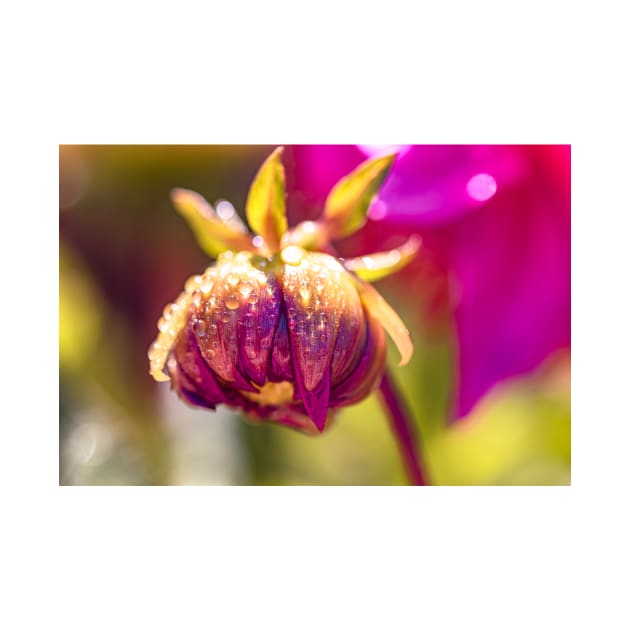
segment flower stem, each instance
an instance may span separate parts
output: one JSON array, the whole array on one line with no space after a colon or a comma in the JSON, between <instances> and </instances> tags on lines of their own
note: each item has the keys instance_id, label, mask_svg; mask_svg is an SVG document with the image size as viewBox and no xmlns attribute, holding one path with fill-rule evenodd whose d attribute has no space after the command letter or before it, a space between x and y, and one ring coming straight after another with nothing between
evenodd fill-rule
<instances>
[{"instance_id":1,"label":"flower stem","mask_svg":"<svg viewBox=\"0 0 630 630\"><path fill-rule=\"evenodd\" d=\"M411 485L429 485L425 471L423 467L417 445L417 441L411 416L402 396L389 372L386 367L380 386L380 395L383 406L389 418L391 426L398 444L406 471Z\"/></svg>"}]
</instances>

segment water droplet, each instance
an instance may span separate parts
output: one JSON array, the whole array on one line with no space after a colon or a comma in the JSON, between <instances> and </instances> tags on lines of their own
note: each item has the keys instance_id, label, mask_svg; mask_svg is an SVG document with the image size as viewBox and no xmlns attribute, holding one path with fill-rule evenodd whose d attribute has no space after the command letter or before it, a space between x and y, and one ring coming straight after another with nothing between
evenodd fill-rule
<instances>
[{"instance_id":1,"label":"water droplet","mask_svg":"<svg viewBox=\"0 0 630 630\"><path fill-rule=\"evenodd\" d=\"M308 301L310 297L311 293L310 289L308 285L304 283L300 285L299 292L300 295L304 301Z\"/></svg>"},{"instance_id":2,"label":"water droplet","mask_svg":"<svg viewBox=\"0 0 630 630\"><path fill-rule=\"evenodd\" d=\"M206 335L207 329L207 323L203 320L195 320L194 324L193 325L195 333L200 337L204 337Z\"/></svg>"},{"instance_id":3,"label":"water droplet","mask_svg":"<svg viewBox=\"0 0 630 630\"><path fill-rule=\"evenodd\" d=\"M197 289L201 285L202 277L197 275L191 277L186 281L185 288L187 292L191 293Z\"/></svg>"},{"instance_id":4,"label":"water droplet","mask_svg":"<svg viewBox=\"0 0 630 630\"><path fill-rule=\"evenodd\" d=\"M213 359L216 355L216 351L211 348L206 349L206 353L209 359Z\"/></svg>"},{"instance_id":5,"label":"water droplet","mask_svg":"<svg viewBox=\"0 0 630 630\"><path fill-rule=\"evenodd\" d=\"M238 308L240 304L239 300L235 295L231 294L225 298L225 304L228 309L234 310Z\"/></svg>"},{"instance_id":6,"label":"water droplet","mask_svg":"<svg viewBox=\"0 0 630 630\"><path fill-rule=\"evenodd\" d=\"M208 330L209 335L213 336L217 334L217 325L213 323L209 325Z\"/></svg>"},{"instance_id":7,"label":"water droplet","mask_svg":"<svg viewBox=\"0 0 630 630\"><path fill-rule=\"evenodd\" d=\"M234 287L239 283L239 279L237 275L232 273L230 273L227 278L227 282L230 286Z\"/></svg>"},{"instance_id":8,"label":"water droplet","mask_svg":"<svg viewBox=\"0 0 630 630\"><path fill-rule=\"evenodd\" d=\"M315 288L318 293L322 293L321 292L324 288L324 284L322 280L318 279L315 283Z\"/></svg>"},{"instance_id":9,"label":"water droplet","mask_svg":"<svg viewBox=\"0 0 630 630\"><path fill-rule=\"evenodd\" d=\"M224 323L226 323L230 322L231 319L231 315L229 311L224 311L221 316L221 321Z\"/></svg>"},{"instance_id":10,"label":"water droplet","mask_svg":"<svg viewBox=\"0 0 630 630\"><path fill-rule=\"evenodd\" d=\"M251 305L255 305L258 301L258 296L254 293L250 295L248 299L248 303Z\"/></svg>"},{"instance_id":11,"label":"water droplet","mask_svg":"<svg viewBox=\"0 0 630 630\"><path fill-rule=\"evenodd\" d=\"M192 297L192 301L195 307L199 307L203 298L203 294L199 291L195 291Z\"/></svg>"},{"instance_id":12,"label":"water droplet","mask_svg":"<svg viewBox=\"0 0 630 630\"><path fill-rule=\"evenodd\" d=\"M242 296L246 298L251 294L254 289L254 287L250 282L246 281L241 281L238 288L239 292Z\"/></svg>"},{"instance_id":13,"label":"water droplet","mask_svg":"<svg viewBox=\"0 0 630 630\"><path fill-rule=\"evenodd\" d=\"M304 250L299 247L291 245L282 250L281 255L282 261L287 264L294 265L298 265L302 260L305 254Z\"/></svg>"},{"instance_id":14,"label":"water droplet","mask_svg":"<svg viewBox=\"0 0 630 630\"><path fill-rule=\"evenodd\" d=\"M229 201L223 200L219 200L216 205L216 213L221 220L225 222L231 220L235 214L235 210L233 205Z\"/></svg>"}]
</instances>

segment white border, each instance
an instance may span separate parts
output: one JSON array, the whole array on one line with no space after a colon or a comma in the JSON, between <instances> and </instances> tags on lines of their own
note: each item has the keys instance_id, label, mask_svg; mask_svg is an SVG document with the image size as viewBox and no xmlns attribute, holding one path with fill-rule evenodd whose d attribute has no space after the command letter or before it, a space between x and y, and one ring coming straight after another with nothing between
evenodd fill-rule
<instances>
[{"instance_id":1,"label":"white border","mask_svg":"<svg viewBox=\"0 0 630 630\"><path fill-rule=\"evenodd\" d=\"M390 0L380 4L198 3L55 3L15 4L3 10L6 36L0 44L7 62L3 120L9 132L4 148L7 199L4 206L3 255L5 349L2 477L7 487L3 516L4 627L144 627L289 628L403 627L452 628L627 627L629 619L621 588L628 561L627 518L628 387L627 210L627 98L623 90L627 52L626 23L613 2L588 11L572 3L433 3L430 8ZM273 143L329 141L375 143L438 142L573 142L574 487L567 488L390 488L179 488L57 488L56 234L57 148L58 143Z\"/></svg>"}]
</instances>

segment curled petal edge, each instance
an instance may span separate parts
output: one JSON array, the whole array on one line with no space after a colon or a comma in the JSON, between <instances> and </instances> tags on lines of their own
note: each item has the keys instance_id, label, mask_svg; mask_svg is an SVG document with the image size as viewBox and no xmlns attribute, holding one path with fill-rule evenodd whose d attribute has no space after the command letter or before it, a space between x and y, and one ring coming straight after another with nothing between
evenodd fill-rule
<instances>
[{"instance_id":1,"label":"curled petal edge","mask_svg":"<svg viewBox=\"0 0 630 630\"><path fill-rule=\"evenodd\" d=\"M403 366L407 364L413 354L413 344L408 330L396 312L372 286L360 279L356 277L355 285L364 306L371 316L378 320L382 325L390 336L397 348L401 356L399 366Z\"/></svg>"},{"instance_id":2,"label":"curled petal edge","mask_svg":"<svg viewBox=\"0 0 630 630\"><path fill-rule=\"evenodd\" d=\"M360 257L349 259L344 261L344 265L348 270L352 271L361 279L369 282L373 282L386 277L398 271L403 268L411 262L417 253L421 245L421 238L415 235L409 238L403 245L385 252L379 252Z\"/></svg>"}]
</instances>

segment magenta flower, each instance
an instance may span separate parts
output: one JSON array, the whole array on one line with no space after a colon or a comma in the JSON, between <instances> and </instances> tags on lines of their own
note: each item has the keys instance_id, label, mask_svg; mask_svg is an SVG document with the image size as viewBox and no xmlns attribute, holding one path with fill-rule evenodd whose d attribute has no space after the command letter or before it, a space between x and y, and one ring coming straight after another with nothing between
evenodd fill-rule
<instances>
[{"instance_id":1,"label":"magenta flower","mask_svg":"<svg viewBox=\"0 0 630 630\"><path fill-rule=\"evenodd\" d=\"M369 204L391 167L393 156L368 160L329 193L320 221L303 222L289 231L284 208L284 174L279 149L264 162L251 187L245 212L255 235L248 232L236 215L220 215L197 193L179 189L172 193L174 204L192 226L203 249L218 260L200 275L190 278L174 303L168 305L158 323L159 335L149 351L151 373L157 381L171 380L173 388L187 403L211 409L222 403L243 410L250 418L275 422L310 432L324 431L330 409L358 402L378 386L384 371L386 349L384 328L389 332L401 352L403 364L411 357L412 348L408 332L396 314L367 282L404 266L418 249L414 239L398 250L372 255L369 266L364 258L342 262L334 257L330 241L351 234L363 225Z\"/></svg>"},{"instance_id":2,"label":"magenta flower","mask_svg":"<svg viewBox=\"0 0 630 630\"><path fill-rule=\"evenodd\" d=\"M485 393L501 380L530 371L557 349L570 347L570 146L412 146L399 148L399 156L388 179L368 212L379 232L419 232L428 255L443 262L451 281L450 307L453 312L458 344L458 369L454 416L465 416ZM294 146L294 194L308 206L325 196L331 185L368 155L378 154L380 148L349 146Z\"/></svg>"}]
</instances>

